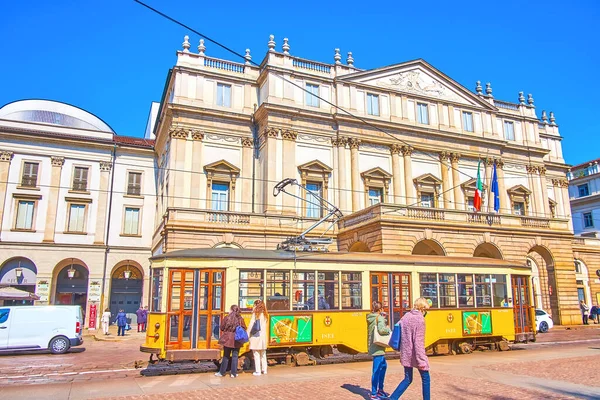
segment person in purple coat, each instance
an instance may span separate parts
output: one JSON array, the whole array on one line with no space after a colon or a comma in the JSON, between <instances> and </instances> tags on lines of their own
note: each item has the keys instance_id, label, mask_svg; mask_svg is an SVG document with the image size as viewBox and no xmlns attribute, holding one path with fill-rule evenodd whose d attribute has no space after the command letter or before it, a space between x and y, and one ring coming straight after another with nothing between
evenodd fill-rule
<instances>
[{"instance_id":1,"label":"person in purple coat","mask_svg":"<svg viewBox=\"0 0 600 400\"><path fill-rule=\"evenodd\" d=\"M139 309L136 311L137 321L137 331L140 332L145 332L146 328L147 316L147 310L146 310L140 305Z\"/></svg>"},{"instance_id":2,"label":"person in purple coat","mask_svg":"<svg viewBox=\"0 0 600 400\"><path fill-rule=\"evenodd\" d=\"M410 312L403 316L401 320L401 341L400 345L401 359L401 363L404 367L405 374L404 378L390 397L390 399L397 400L406 390L413 380L413 368L417 368L421 376L422 382L422 392L424 400L430 400L430 384L429 365L424 345L425 339L425 317L430 306L426 298L418 298L414 303L413 308Z\"/></svg>"}]
</instances>

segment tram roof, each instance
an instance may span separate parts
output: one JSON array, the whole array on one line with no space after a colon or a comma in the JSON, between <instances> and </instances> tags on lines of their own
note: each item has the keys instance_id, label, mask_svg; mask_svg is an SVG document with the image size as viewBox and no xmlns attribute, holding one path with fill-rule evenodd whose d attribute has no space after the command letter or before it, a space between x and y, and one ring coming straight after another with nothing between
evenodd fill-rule
<instances>
[{"instance_id":1,"label":"tram roof","mask_svg":"<svg viewBox=\"0 0 600 400\"><path fill-rule=\"evenodd\" d=\"M229 248L196 248L192 249L178 250L151 257L151 260L158 261L168 259L233 259L256 260L288 260L320 262L372 263L393 264L434 265L486 266L501 268L526 268L526 266L504 260L490 258L437 256L409 255L356 252L330 252L326 253L312 252L296 252L276 250L243 249Z\"/></svg>"}]
</instances>

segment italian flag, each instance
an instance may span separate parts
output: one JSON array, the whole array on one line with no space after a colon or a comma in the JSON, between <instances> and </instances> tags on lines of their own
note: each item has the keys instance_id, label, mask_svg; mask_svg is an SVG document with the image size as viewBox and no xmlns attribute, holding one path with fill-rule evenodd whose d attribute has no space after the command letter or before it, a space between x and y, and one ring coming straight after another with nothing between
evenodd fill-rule
<instances>
[{"instance_id":1,"label":"italian flag","mask_svg":"<svg viewBox=\"0 0 600 400\"><path fill-rule=\"evenodd\" d=\"M480 174L481 160L479 160L478 165L477 177L476 188L474 196L473 204L476 211L481 211L482 199L483 185Z\"/></svg>"}]
</instances>

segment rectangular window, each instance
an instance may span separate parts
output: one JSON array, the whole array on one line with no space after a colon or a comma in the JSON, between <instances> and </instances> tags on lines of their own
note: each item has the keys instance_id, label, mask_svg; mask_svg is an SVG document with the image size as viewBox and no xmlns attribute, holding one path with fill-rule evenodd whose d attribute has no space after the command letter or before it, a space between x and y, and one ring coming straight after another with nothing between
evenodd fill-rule
<instances>
[{"instance_id":1,"label":"rectangular window","mask_svg":"<svg viewBox=\"0 0 600 400\"><path fill-rule=\"evenodd\" d=\"M220 106L227 107L231 107L231 85L221 84L223 83L218 83L217 86L217 105Z\"/></svg>"},{"instance_id":2,"label":"rectangular window","mask_svg":"<svg viewBox=\"0 0 600 400\"><path fill-rule=\"evenodd\" d=\"M523 202L514 202L513 205L513 212L515 215L519 215L524 216L525 214L525 206Z\"/></svg>"},{"instance_id":3,"label":"rectangular window","mask_svg":"<svg viewBox=\"0 0 600 400\"><path fill-rule=\"evenodd\" d=\"M128 172L128 178L127 195L136 196L140 196L141 194L141 183L142 173L136 172Z\"/></svg>"},{"instance_id":4,"label":"rectangular window","mask_svg":"<svg viewBox=\"0 0 600 400\"><path fill-rule=\"evenodd\" d=\"M382 190L380 189L369 189L369 205L371 206L382 202Z\"/></svg>"},{"instance_id":5,"label":"rectangular window","mask_svg":"<svg viewBox=\"0 0 600 400\"><path fill-rule=\"evenodd\" d=\"M31 162L25 162L23 165L23 169L21 181L21 187L36 187L37 185L38 172L39 168L39 163Z\"/></svg>"},{"instance_id":6,"label":"rectangular window","mask_svg":"<svg viewBox=\"0 0 600 400\"><path fill-rule=\"evenodd\" d=\"M467 210L473 212L475 211L474 202L474 198L472 197L468 197L467 200Z\"/></svg>"},{"instance_id":7,"label":"rectangular window","mask_svg":"<svg viewBox=\"0 0 600 400\"><path fill-rule=\"evenodd\" d=\"M588 196L590 194L589 191L589 187L587 183L585 184L579 185L577 186L578 190L579 196L580 197Z\"/></svg>"},{"instance_id":8,"label":"rectangular window","mask_svg":"<svg viewBox=\"0 0 600 400\"><path fill-rule=\"evenodd\" d=\"M466 131L472 132L474 131L473 126L473 114L470 112L466 112L464 110L462 114L463 118L463 129Z\"/></svg>"},{"instance_id":9,"label":"rectangular window","mask_svg":"<svg viewBox=\"0 0 600 400\"><path fill-rule=\"evenodd\" d=\"M419 273L420 279L420 289L421 297L431 300L433 308L439 308L438 299L437 274L433 273Z\"/></svg>"},{"instance_id":10,"label":"rectangular window","mask_svg":"<svg viewBox=\"0 0 600 400\"><path fill-rule=\"evenodd\" d=\"M151 311L156 312L161 312L161 302L163 286L163 269L152 269L152 283L153 281L152 290L152 298Z\"/></svg>"},{"instance_id":11,"label":"rectangular window","mask_svg":"<svg viewBox=\"0 0 600 400\"><path fill-rule=\"evenodd\" d=\"M239 308L246 310L251 310L255 301L263 297L263 270L241 270L239 277ZM267 301L267 306L269 306L270 297Z\"/></svg>"},{"instance_id":12,"label":"rectangular window","mask_svg":"<svg viewBox=\"0 0 600 400\"><path fill-rule=\"evenodd\" d=\"M319 310L334 309L339 309L339 277L338 272L318 272L318 282L317 297L318 299L317 306Z\"/></svg>"},{"instance_id":13,"label":"rectangular window","mask_svg":"<svg viewBox=\"0 0 600 400\"><path fill-rule=\"evenodd\" d=\"M505 139L508 140L515 140L514 127L514 123L509 121L504 121L504 129Z\"/></svg>"},{"instance_id":14,"label":"rectangular window","mask_svg":"<svg viewBox=\"0 0 600 400\"><path fill-rule=\"evenodd\" d=\"M479 307L492 307L491 286L491 282L490 275L475 275L475 284L476 306Z\"/></svg>"},{"instance_id":15,"label":"rectangular window","mask_svg":"<svg viewBox=\"0 0 600 400\"><path fill-rule=\"evenodd\" d=\"M355 272L342 272L342 309L362 309L362 280L361 273Z\"/></svg>"},{"instance_id":16,"label":"rectangular window","mask_svg":"<svg viewBox=\"0 0 600 400\"><path fill-rule=\"evenodd\" d=\"M433 194L429 193L421 193L421 197L420 201L421 207L425 207L432 208L434 207L434 201Z\"/></svg>"},{"instance_id":17,"label":"rectangular window","mask_svg":"<svg viewBox=\"0 0 600 400\"><path fill-rule=\"evenodd\" d=\"M268 310L290 310L290 271L267 271L266 280L266 291L265 295L267 300L266 305Z\"/></svg>"},{"instance_id":18,"label":"rectangular window","mask_svg":"<svg viewBox=\"0 0 600 400\"><path fill-rule=\"evenodd\" d=\"M315 272L295 272L293 276L293 291L294 301L293 306L294 310L315 310Z\"/></svg>"},{"instance_id":19,"label":"rectangular window","mask_svg":"<svg viewBox=\"0 0 600 400\"><path fill-rule=\"evenodd\" d=\"M17 207L17 214L15 228L25 230L33 230L33 218L34 214L35 202L33 201L29 201L19 200Z\"/></svg>"},{"instance_id":20,"label":"rectangular window","mask_svg":"<svg viewBox=\"0 0 600 400\"><path fill-rule=\"evenodd\" d=\"M87 191L88 185L88 175L89 167L75 167L74 170L72 188L73 191Z\"/></svg>"},{"instance_id":21,"label":"rectangular window","mask_svg":"<svg viewBox=\"0 0 600 400\"><path fill-rule=\"evenodd\" d=\"M84 204L70 204L68 225L67 230L69 232L84 232L85 221L85 217L86 205Z\"/></svg>"},{"instance_id":22,"label":"rectangular window","mask_svg":"<svg viewBox=\"0 0 600 400\"><path fill-rule=\"evenodd\" d=\"M429 124L428 108L428 104L422 103L417 103L417 112L418 122L422 124Z\"/></svg>"},{"instance_id":23,"label":"rectangular window","mask_svg":"<svg viewBox=\"0 0 600 400\"><path fill-rule=\"evenodd\" d=\"M139 226L140 208L126 207L125 210L124 226L123 230L123 234L128 235L139 235Z\"/></svg>"},{"instance_id":24,"label":"rectangular window","mask_svg":"<svg viewBox=\"0 0 600 400\"><path fill-rule=\"evenodd\" d=\"M368 93L367 96L367 113L370 115L379 116L379 95L372 94Z\"/></svg>"},{"instance_id":25,"label":"rectangular window","mask_svg":"<svg viewBox=\"0 0 600 400\"><path fill-rule=\"evenodd\" d=\"M455 274L439 274L439 278L440 308L448 308L457 306L456 301L456 280Z\"/></svg>"},{"instance_id":26,"label":"rectangular window","mask_svg":"<svg viewBox=\"0 0 600 400\"><path fill-rule=\"evenodd\" d=\"M493 274L491 277L492 288L493 298L493 307L500 307L504 299L508 295L507 288L506 277L505 275Z\"/></svg>"},{"instance_id":27,"label":"rectangular window","mask_svg":"<svg viewBox=\"0 0 600 400\"><path fill-rule=\"evenodd\" d=\"M473 278L473 274L457 274L458 292L459 307L475 307L475 298Z\"/></svg>"},{"instance_id":28,"label":"rectangular window","mask_svg":"<svg viewBox=\"0 0 600 400\"><path fill-rule=\"evenodd\" d=\"M319 85L311 84L306 83L306 88L306 105L308 106L315 107L319 107L319 98L316 96L319 96Z\"/></svg>"},{"instance_id":29,"label":"rectangular window","mask_svg":"<svg viewBox=\"0 0 600 400\"><path fill-rule=\"evenodd\" d=\"M584 226L585 228L592 227L594 226L592 213L590 212L583 214L584 220Z\"/></svg>"},{"instance_id":30,"label":"rectangular window","mask_svg":"<svg viewBox=\"0 0 600 400\"><path fill-rule=\"evenodd\" d=\"M306 207L306 216L310 218L320 218L322 215L322 211L320 199L310 193L306 193L306 198L307 202ZM317 195L322 197L321 188L321 183L307 183L306 188Z\"/></svg>"},{"instance_id":31,"label":"rectangular window","mask_svg":"<svg viewBox=\"0 0 600 400\"><path fill-rule=\"evenodd\" d=\"M211 209L217 211L229 211L229 183L212 183L212 188Z\"/></svg>"}]
</instances>

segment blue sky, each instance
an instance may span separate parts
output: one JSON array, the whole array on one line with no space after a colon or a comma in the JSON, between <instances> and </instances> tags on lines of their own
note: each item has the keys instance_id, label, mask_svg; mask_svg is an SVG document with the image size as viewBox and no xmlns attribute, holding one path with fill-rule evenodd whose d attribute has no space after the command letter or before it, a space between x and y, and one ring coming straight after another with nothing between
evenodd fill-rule
<instances>
[{"instance_id":1,"label":"blue sky","mask_svg":"<svg viewBox=\"0 0 600 400\"><path fill-rule=\"evenodd\" d=\"M516 103L519 91L533 94L539 117L542 109L554 112L564 140L563 147L567 163L576 164L599 157L600 125L599 110L600 80L597 75L600 70L600 0L557 1L510 1L494 2L472 1L383 1L379 2L345 1L260 2L238 1L219 2L147 0L149 4L242 53L250 47L255 61L260 61L265 54L269 34L274 34L280 51L283 37L288 37L292 55L328 62L333 62L334 48L340 48L344 57L347 51L353 51L356 67L370 69L421 57L472 91L476 81L491 82L494 97ZM0 105L24 98L46 98L73 104L96 114L122 135L142 136L151 101L159 101L168 70L175 62L175 51L180 48L186 30L152 13L131 0L31 0L27 2L5 1L0 16ZM207 55L231 59L235 57L207 42ZM199 38L191 33L192 50L196 48Z\"/></svg>"}]
</instances>

